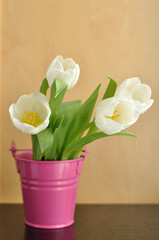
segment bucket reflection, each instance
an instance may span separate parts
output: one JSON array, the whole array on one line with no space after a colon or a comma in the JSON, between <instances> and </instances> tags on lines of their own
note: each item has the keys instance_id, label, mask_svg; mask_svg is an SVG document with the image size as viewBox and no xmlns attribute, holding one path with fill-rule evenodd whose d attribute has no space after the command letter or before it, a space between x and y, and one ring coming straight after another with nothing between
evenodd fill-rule
<instances>
[{"instance_id":1,"label":"bucket reflection","mask_svg":"<svg viewBox=\"0 0 159 240\"><path fill-rule=\"evenodd\" d=\"M34 228L27 226L26 225L25 234L25 240L51 240L75 240L74 236L74 232L73 225L70 226L65 228L57 229L42 229Z\"/></svg>"}]
</instances>

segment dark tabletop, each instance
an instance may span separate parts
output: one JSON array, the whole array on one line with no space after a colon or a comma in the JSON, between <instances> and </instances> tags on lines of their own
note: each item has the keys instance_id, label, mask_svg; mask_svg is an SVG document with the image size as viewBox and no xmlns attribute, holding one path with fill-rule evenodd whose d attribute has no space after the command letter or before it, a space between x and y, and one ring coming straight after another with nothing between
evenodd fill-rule
<instances>
[{"instance_id":1,"label":"dark tabletop","mask_svg":"<svg viewBox=\"0 0 159 240\"><path fill-rule=\"evenodd\" d=\"M24 224L24 220L23 205L0 205L0 240L131 240L159 240L159 205L76 205L75 221L74 225L66 228L55 230L45 230L33 228L29 227Z\"/></svg>"}]
</instances>

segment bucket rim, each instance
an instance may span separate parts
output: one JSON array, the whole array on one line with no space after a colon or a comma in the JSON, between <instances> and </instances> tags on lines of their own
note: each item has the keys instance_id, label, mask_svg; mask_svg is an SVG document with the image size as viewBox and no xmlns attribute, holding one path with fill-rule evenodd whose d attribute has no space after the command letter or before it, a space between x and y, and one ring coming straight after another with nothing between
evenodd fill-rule
<instances>
[{"instance_id":1,"label":"bucket rim","mask_svg":"<svg viewBox=\"0 0 159 240\"><path fill-rule=\"evenodd\" d=\"M32 154L32 149L17 149L15 145L15 143L16 142L12 141L10 150L12 153L12 154L15 159L15 160L22 161L27 163L31 163L48 164L53 164L68 163L82 161L84 161L87 153L89 153L88 149L87 151L87 147L86 145L84 150L82 150L82 154L80 158L73 159L67 160L48 160L44 161L31 159L28 159L21 155L23 155L28 153ZM18 151L23 153L21 153L17 154Z\"/></svg>"},{"instance_id":2,"label":"bucket rim","mask_svg":"<svg viewBox=\"0 0 159 240\"><path fill-rule=\"evenodd\" d=\"M58 164L62 163L73 162L80 161L85 159L85 155L81 157L76 159L64 160L43 160L45 161L31 159L27 159L21 156L21 155L29 153L32 153L32 151L27 151L29 152L25 152L18 154L15 155L15 159L19 161L23 161L29 163L30 163L47 164L45 163L50 164Z\"/></svg>"}]
</instances>

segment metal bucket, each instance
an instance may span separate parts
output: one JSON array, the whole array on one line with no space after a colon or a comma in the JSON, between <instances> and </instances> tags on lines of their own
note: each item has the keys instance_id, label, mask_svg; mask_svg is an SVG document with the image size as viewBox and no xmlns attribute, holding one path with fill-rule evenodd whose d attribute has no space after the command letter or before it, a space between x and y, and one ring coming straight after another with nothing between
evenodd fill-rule
<instances>
[{"instance_id":1,"label":"metal bucket","mask_svg":"<svg viewBox=\"0 0 159 240\"><path fill-rule=\"evenodd\" d=\"M17 171L20 175L22 190L24 204L25 218L26 218L25 223L30 226L38 228L54 229L66 227L72 225L74 222L74 215L76 198L80 174L82 169L84 158L85 160L86 150L82 157L78 159L63 161L38 161L32 160L32 153L31 149L16 149L14 142L12 142L11 152L16 162ZM17 154L17 151L24 151L23 153Z\"/></svg>"}]
</instances>

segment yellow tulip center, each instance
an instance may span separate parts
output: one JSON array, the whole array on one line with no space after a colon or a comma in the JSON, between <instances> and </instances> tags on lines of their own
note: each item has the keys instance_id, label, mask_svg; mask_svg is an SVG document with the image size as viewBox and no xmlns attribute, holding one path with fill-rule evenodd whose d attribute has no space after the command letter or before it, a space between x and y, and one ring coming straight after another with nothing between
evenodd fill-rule
<instances>
[{"instance_id":1,"label":"yellow tulip center","mask_svg":"<svg viewBox=\"0 0 159 240\"><path fill-rule=\"evenodd\" d=\"M120 115L121 114L115 114L120 110L116 110L112 113L114 114L110 117L106 116L103 117L105 117L112 120L116 120Z\"/></svg>"},{"instance_id":2,"label":"yellow tulip center","mask_svg":"<svg viewBox=\"0 0 159 240\"><path fill-rule=\"evenodd\" d=\"M43 123L43 121L41 117L40 117L38 113L35 112L25 111L23 115L22 114L22 118L21 122L24 123L31 125L35 127L36 127Z\"/></svg>"}]
</instances>

